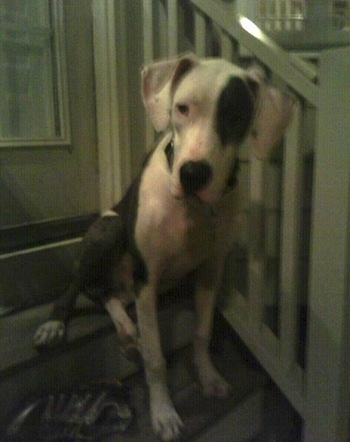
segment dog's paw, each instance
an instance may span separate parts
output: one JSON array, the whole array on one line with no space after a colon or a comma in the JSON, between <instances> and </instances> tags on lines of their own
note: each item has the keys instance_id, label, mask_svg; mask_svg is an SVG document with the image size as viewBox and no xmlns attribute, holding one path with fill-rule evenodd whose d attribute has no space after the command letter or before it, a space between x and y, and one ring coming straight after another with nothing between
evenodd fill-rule
<instances>
[{"instance_id":1,"label":"dog's paw","mask_svg":"<svg viewBox=\"0 0 350 442\"><path fill-rule=\"evenodd\" d=\"M197 365L197 370L199 379L203 389L203 393L205 396L209 396L221 398L225 398L229 394L231 387L226 381L217 371L210 361L209 358L205 358L205 363L203 360L201 364Z\"/></svg>"},{"instance_id":2,"label":"dog's paw","mask_svg":"<svg viewBox=\"0 0 350 442\"><path fill-rule=\"evenodd\" d=\"M35 333L33 339L34 346L39 348L48 347L54 346L60 344L64 340L65 336L66 329L64 321L58 320L49 320L40 326Z\"/></svg>"},{"instance_id":3,"label":"dog's paw","mask_svg":"<svg viewBox=\"0 0 350 442\"><path fill-rule=\"evenodd\" d=\"M175 441L179 439L181 435L184 426L182 421L171 403L166 403L162 402L164 403L151 404L151 412L152 422L153 428L158 437L163 441Z\"/></svg>"},{"instance_id":4,"label":"dog's paw","mask_svg":"<svg viewBox=\"0 0 350 442\"><path fill-rule=\"evenodd\" d=\"M153 428L158 437L163 441L174 441L180 438L182 430L184 426L180 417L177 413L173 405L169 396L168 390L162 382L150 384L150 405L152 422Z\"/></svg>"},{"instance_id":5,"label":"dog's paw","mask_svg":"<svg viewBox=\"0 0 350 442\"><path fill-rule=\"evenodd\" d=\"M227 397L230 391L231 387L217 372L210 376L206 376L201 380L203 391L203 395L213 397L223 398Z\"/></svg>"}]
</instances>

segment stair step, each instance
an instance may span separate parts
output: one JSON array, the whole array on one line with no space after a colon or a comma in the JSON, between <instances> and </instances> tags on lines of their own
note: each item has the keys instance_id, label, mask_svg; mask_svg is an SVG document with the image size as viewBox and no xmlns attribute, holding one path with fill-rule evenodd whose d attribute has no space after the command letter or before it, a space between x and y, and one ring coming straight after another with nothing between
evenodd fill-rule
<instances>
[{"instance_id":1,"label":"stair step","mask_svg":"<svg viewBox=\"0 0 350 442\"><path fill-rule=\"evenodd\" d=\"M48 319L51 307L47 305L33 308L2 319L2 327L0 339L0 428L7 421L12 409L26 396L36 391L49 390L58 386L64 388L74 385L87 383L104 379L123 379L139 371L140 367L126 359L119 350L119 345L115 329L108 315L91 306L87 301L82 301L78 310L73 319L69 322L66 344L57 348L38 352L33 346L33 335L38 326ZM190 300L181 297L161 306L159 314L159 320L164 350L169 354L187 345L191 342L193 334L194 314Z\"/></svg>"},{"instance_id":2,"label":"stair step","mask_svg":"<svg viewBox=\"0 0 350 442\"><path fill-rule=\"evenodd\" d=\"M130 440L147 440L152 441L153 433L149 419L146 389L142 367L133 364L126 360L119 351L116 334L110 326L110 331L87 338L77 337L77 341L71 340L65 348L42 354L38 354L14 367L5 369L6 376L2 376L0 383L0 425L1 429L8 422L11 410L25 397L33 391L49 389L55 387L63 388L74 385L79 385L98 380L124 379L132 394L133 405L137 412L136 429L141 429L140 438L133 433ZM190 344L193 334L194 313L192 307L180 300L174 302L162 308L159 315L163 345L168 354L170 387L176 405L190 433L197 435L233 409L251 394L262 387L267 380L261 369L252 366L247 362L247 358L236 345L232 339L232 331L218 316L214 331L215 338L214 359L219 371L233 386L231 396L225 401L203 398L192 367L192 348ZM31 344L31 337L37 325L31 320L31 327L24 330L31 335L26 344ZM108 315L102 315L105 321L101 326L108 327ZM84 321L93 320L93 315L85 317ZM147 432L150 438L143 438ZM71 331L79 326L75 324Z\"/></svg>"},{"instance_id":3,"label":"stair step","mask_svg":"<svg viewBox=\"0 0 350 442\"><path fill-rule=\"evenodd\" d=\"M251 394L236 407L211 427L202 435L194 440L197 442L211 442L215 439L215 442L237 442L250 441L257 437L262 430L264 423L263 424L264 406L264 390L261 389Z\"/></svg>"},{"instance_id":4,"label":"stair step","mask_svg":"<svg viewBox=\"0 0 350 442\"><path fill-rule=\"evenodd\" d=\"M233 441L242 442L256 436L262 431L263 409L263 392L267 382L267 376L259 369L250 365L230 338L221 339L219 348L213 353L214 362L220 372L230 383L232 387L230 395L226 399L207 398L203 396L192 367L192 346L188 346L172 354L168 359L168 373L169 385L174 404L185 425L184 440L203 442L211 440ZM143 441L154 442L158 441L153 431L148 410L148 398L143 371L124 380L130 391L130 403L135 411L135 420L130 429L123 434L111 436L106 442L145 442Z\"/></svg>"}]
</instances>

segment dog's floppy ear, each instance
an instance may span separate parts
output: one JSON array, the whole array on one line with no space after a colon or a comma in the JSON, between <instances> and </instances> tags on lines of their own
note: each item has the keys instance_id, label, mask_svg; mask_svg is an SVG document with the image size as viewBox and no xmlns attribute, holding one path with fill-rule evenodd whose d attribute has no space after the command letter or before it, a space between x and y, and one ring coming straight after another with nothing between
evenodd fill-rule
<instances>
[{"instance_id":1,"label":"dog's floppy ear","mask_svg":"<svg viewBox=\"0 0 350 442\"><path fill-rule=\"evenodd\" d=\"M193 54L187 54L179 58L156 62L143 68L141 75L142 77L142 97L144 105L150 117L154 127L158 131L163 131L168 127L170 120L170 115L172 100L176 87L183 76L191 70L199 61L197 57Z\"/></svg>"},{"instance_id":2,"label":"dog's floppy ear","mask_svg":"<svg viewBox=\"0 0 350 442\"><path fill-rule=\"evenodd\" d=\"M281 138L292 118L295 105L294 99L273 86L267 85L264 80L264 75L262 69L253 69L247 72L252 81L258 85L257 90L257 98L256 113L253 124L252 132L250 138L250 144L253 149L256 157L263 160L267 158L271 150Z\"/></svg>"}]
</instances>

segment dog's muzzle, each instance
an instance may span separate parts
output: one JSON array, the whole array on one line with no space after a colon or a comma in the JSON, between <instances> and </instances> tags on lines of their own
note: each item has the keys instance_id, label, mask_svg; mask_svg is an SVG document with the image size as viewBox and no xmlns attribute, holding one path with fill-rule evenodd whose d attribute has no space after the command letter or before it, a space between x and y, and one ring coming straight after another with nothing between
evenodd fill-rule
<instances>
[{"instance_id":1,"label":"dog's muzzle","mask_svg":"<svg viewBox=\"0 0 350 442\"><path fill-rule=\"evenodd\" d=\"M179 172L180 176L180 182L182 186L183 190L185 194L189 195L201 190L207 186L212 179L212 175L213 175L211 166L205 161L188 161L184 163L181 167Z\"/></svg>"}]
</instances>

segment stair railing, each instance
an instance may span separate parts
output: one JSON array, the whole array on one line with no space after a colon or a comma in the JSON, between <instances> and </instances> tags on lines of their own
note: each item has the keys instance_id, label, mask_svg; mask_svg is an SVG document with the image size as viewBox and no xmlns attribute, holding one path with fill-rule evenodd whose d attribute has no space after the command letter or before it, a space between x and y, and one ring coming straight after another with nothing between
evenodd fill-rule
<instances>
[{"instance_id":1,"label":"stair railing","mask_svg":"<svg viewBox=\"0 0 350 442\"><path fill-rule=\"evenodd\" d=\"M194 49L198 56L219 55L232 61L253 56L268 69L273 77L293 93L297 99L296 113L280 151L268 164L261 163L243 149L242 156L242 174L247 183L247 213L254 219L254 206L261 209L256 219L263 233L259 241L263 243L263 251L257 254L250 242L248 232L246 293L240 293L237 287L230 287L225 295L227 299L222 312L286 396L303 420L303 440L307 442L345 442L349 439L350 373L349 281L350 183L350 126L348 122L350 99L348 88L350 49L346 48L326 51L320 55L318 66L285 51L248 19L236 14L235 3L222 0L162 0L156 1L144 0L144 62ZM183 29L187 20L187 33ZM233 270L229 268L228 280Z\"/></svg>"}]
</instances>

